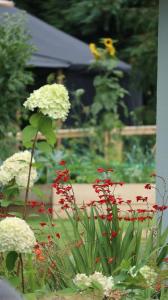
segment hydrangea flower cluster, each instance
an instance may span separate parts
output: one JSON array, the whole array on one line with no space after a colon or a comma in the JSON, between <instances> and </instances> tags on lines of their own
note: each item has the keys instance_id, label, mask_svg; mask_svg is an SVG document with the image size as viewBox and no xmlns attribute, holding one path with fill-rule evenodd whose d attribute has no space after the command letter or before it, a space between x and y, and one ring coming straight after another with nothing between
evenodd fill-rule
<instances>
[{"instance_id":1,"label":"hydrangea flower cluster","mask_svg":"<svg viewBox=\"0 0 168 300\"><path fill-rule=\"evenodd\" d=\"M151 285L155 284L157 277L157 273L153 270L155 269L150 268L150 267L146 265L144 266L141 268L140 268L139 272L144 278L149 286L153 286Z\"/></svg>"},{"instance_id":2,"label":"hydrangea flower cluster","mask_svg":"<svg viewBox=\"0 0 168 300\"><path fill-rule=\"evenodd\" d=\"M80 288L87 288L92 287L94 283L99 283L102 287L104 295L104 296L109 297L110 294L112 289L114 286L114 281L112 276L108 277L104 276L103 274L99 272L95 272L95 273L89 276L88 276L85 274L77 274L73 281L77 287L78 286Z\"/></svg>"},{"instance_id":3,"label":"hydrangea flower cluster","mask_svg":"<svg viewBox=\"0 0 168 300\"><path fill-rule=\"evenodd\" d=\"M139 274L137 273L140 273L146 281L149 286L153 286L151 285L155 284L157 277L157 273L154 271L155 270L146 265L145 265L142 267L138 270L137 271L136 266L134 266L130 269L128 273L134 278Z\"/></svg>"},{"instance_id":4,"label":"hydrangea flower cluster","mask_svg":"<svg viewBox=\"0 0 168 300\"><path fill-rule=\"evenodd\" d=\"M32 111L34 111L35 108L39 109L39 110L42 114L47 115L53 119L60 119L65 120L68 114L70 107L69 97L67 89L61 84L55 84L57 83L50 85L48 84L42 87L30 94L30 97L24 102L24 106L28 109Z\"/></svg>"},{"instance_id":5,"label":"hydrangea flower cluster","mask_svg":"<svg viewBox=\"0 0 168 300\"><path fill-rule=\"evenodd\" d=\"M0 221L0 252L12 251L16 251L18 253L31 253L33 248L36 244L36 240L33 232L27 223L23 220L19 218L15 217L8 217Z\"/></svg>"},{"instance_id":6,"label":"hydrangea flower cluster","mask_svg":"<svg viewBox=\"0 0 168 300\"><path fill-rule=\"evenodd\" d=\"M31 154L28 150L16 153L4 161L0 168L0 184L4 186L8 185L14 179L16 183L19 187L23 188L27 186L28 175L29 171L29 166L31 158ZM33 165L31 172L30 181L30 187L32 187L37 177L37 174L36 169ZM35 162L33 158L33 163Z\"/></svg>"}]
</instances>

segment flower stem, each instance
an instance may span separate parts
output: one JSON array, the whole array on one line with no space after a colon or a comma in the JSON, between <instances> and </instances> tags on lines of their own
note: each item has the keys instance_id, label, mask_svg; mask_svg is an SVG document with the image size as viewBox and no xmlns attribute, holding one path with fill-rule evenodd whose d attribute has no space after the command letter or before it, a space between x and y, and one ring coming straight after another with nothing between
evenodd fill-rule
<instances>
[{"instance_id":1,"label":"flower stem","mask_svg":"<svg viewBox=\"0 0 168 300\"><path fill-rule=\"evenodd\" d=\"M26 219L27 213L27 204L29 196L30 184L30 182L31 172L33 159L35 148L36 143L37 139L38 131L37 129L36 135L35 135L31 151L31 157L29 167L28 179L27 184L25 196L24 206L23 215L23 219Z\"/></svg>"}]
</instances>

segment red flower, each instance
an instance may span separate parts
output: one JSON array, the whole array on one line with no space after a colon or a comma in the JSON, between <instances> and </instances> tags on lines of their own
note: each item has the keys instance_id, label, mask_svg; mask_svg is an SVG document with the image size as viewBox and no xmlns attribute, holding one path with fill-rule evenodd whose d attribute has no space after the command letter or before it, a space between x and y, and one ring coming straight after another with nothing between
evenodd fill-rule
<instances>
[{"instance_id":1,"label":"red flower","mask_svg":"<svg viewBox=\"0 0 168 300\"><path fill-rule=\"evenodd\" d=\"M131 204L133 202L130 200L126 200L127 205L128 204Z\"/></svg>"},{"instance_id":2,"label":"red flower","mask_svg":"<svg viewBox=\"0 0 168 300\"><path fill-rule=\"evenodd\" d=\"M66 162L65 160L61 160L59 163L59 165L63 166L67 163Z\"/></svg>"},{"instance_id":3,"label":"red flower","mask_svg":"<svg viewBox=\"0 0 168 300\"><path fill-rule=\"evenodd\" d=\"M136 198L137 202L140 201L147 202L148 198L148 197L137 196Z\"/></svg>"},{"instance_id":4,"label":"red flower","mask_svg":"<svg viewBox=\"0 0 168 300\"><path fill-rule=\"evenodd\" d=\"M162 260L162 261L168 263L168 257L167 257Z\"/></svg>"},{"instance_id":5,"label":"red flower","mask_svg":"<svg viewBox=\"0 0 168 300\"><path fill-rule=\"evenodd\" d=\"M59 240L61 237L62 236L58 233L56 233L56 236Z\"/></svg>"},{"instance_id":6,"label":"red flower","mask_svg":"<svg viewBox=\"0 0 168 300\"><path fill-rule=\"evenodd\" d=\"M28 204L33 208L37 206L43 205L42 204L42 203L34 200L30 200L29 202L28 200Z\"/></svg>"},{"instance_id":7,"label":"red flower","mask_svg":"<svg viewBox=\"0 0 168 300\"><path fill-rule=\"evenodd\" d=\"M101 262L100 261L100 257L97 257L95 261L97 263Z\"/></svg>"},{"instance_id":8,"label":"red flower","mask_svg":"<svg viewBox=\"0 0 168 300\"><path fill-rule=\"evenodd\" d=\"M113 214L108 214L106 218L108 221L112 221L113 216L111 215Z\"/></svg>"},{"instance_id":9,"label":"red flower","mask_svg":"<svg viewBox=\"0 0 168 300\"><path fill-rule=\"evenodd\" d=\"M43 206L41 206L38 211L40 213L45 213L45 207Z\"/></svg>"},{"instance_id":10,"label":"red flower","mask_svg":"<svg viewBox=\"0 0 168 300\"><path fill-rule=\"evenodd\" d=\"M113 262L114 258L112 257L111 256L108 260L108 263L111 264Z\"/></svg>"},{"instance_id":11,"label":"red flower","mask_svg":"<svg viewBox=\"0 0 168 300\"><path fill-rule=\"evenodd\" d=\"M152 188L151 184L147 184L143 187L146 189L150 189L149 190Z\"/></svg>"},{"instance_id":12,"label":"red flower","mask_svg":"<svg viewBox=\"0 0 168 300\"><path fill-rule=\"evenodd\" d=\"M40 222L41 227L43 227L47 225L47 223L45 222Z\"/></svg>"},{"instance_id":13,"label":"red flower","mask_svg":"<svg viewBox=\"0 0 168 300\"><path fill-rule=\"evenodd\" d=\"M99 168L98 167L97 172L101 173L105 172L104 168Z\"/></svg>"},{"instance_id":14,"label":"red flower","mask_svg":"<svg viewBox=\"0 0 168 300\"><path fill-rule=\"evenodd\" d=\"M51 214L53 213L53 209L52 208L48 208L48 213Z\"/></svg>"},{"instance_id":15,"label":"red flower","mask_svg":"<svg viewBox=\"0 0 168 300\"><path fill-rule=\"evenodd\" d=\"M153 207L155 210L162 211L166 210L168 207L168 206L163 205L161 206L160 206L156 204L157 205L153 205Z\"/></svg>"},{"instance_id":16,"label":"red flower","mask_svg":"<svg viewBox=\"0 0 168 300\"><path fill-rule=\"evenodd\" d=\"M109 172L113 172L113 170L114 169L110 168L106 170Z\"/></svg>"},{"instance_id":17,"label":"red flower","mask_svg":"<svg viewBox=\"0 0 168 300\"><path fill-rule=\"evenodd\" d=\"M111 238L115 238L118 234L116 231L112 231L111 234Z\"/></svg>"}]
</instances>

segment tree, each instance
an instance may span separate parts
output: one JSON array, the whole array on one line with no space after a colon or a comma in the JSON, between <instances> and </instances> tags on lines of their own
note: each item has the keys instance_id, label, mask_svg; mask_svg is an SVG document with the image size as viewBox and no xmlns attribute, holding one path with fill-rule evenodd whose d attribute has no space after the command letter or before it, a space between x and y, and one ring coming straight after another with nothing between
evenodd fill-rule
<instances>
[{"instance_id":1,"label":"tree","mask_svg":"<svg viewBox=\"0 0 168 300\"><path fill-rule=\"evenodd\" d=\"M1 89L0 98L0 135L4 134L9 126L17 121L17 113L21 107L21 102L25 99L26 95L26 86L33 82L32 73L25 69L27 62L31 55L33 50L32 46L28 44L29 36L26 32L24 20L26 18L22 15L16 15L10 16L5 14L5 15L1 17L0 30L0 91Z\"/></svg>"}]
</instances>

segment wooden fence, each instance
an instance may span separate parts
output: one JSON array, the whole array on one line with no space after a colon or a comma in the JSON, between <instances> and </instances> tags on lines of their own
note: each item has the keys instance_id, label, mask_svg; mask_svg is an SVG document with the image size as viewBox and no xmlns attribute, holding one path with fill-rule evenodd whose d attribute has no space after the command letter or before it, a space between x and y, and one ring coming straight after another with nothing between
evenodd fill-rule
<instances>
[{"instance_id":1,"label":"wooden fence","mask_svg":"<svg viewBox=\"0 0 168 300\"><path fill-rule=\"evenodd\" d=\"M107 162L109 159L109 153L108 155L109 149L109 145L112 143L115 148L117 149L118 157L122 157L123 148L123 144L121 140L116 142L113 138L113 137L116 133L122 136L138 136L155 135L156 133L156 126L154 125L150 125L146 126L126 126L120 129L114 129L110 132L104 132L104 155ZM96 130L93 128L88 128L80 129L82 128L78 128L76 129L61 129L57 130L56 134L57 136L57 142L56 146L58 149L61 145L63 139L82 138L90 138L96 135ZM40 140L45 140L45 137L41 134L39 132L37 139ZM17 140L20 141L22 140L22 134L19 132L17 135ZM155 147L154 145L153 151L155 151Z\"/></svg>"},{"instance_id":2,"label":"wooden fence","mask_svg":"<svg viewBox=\"0 0 168 300\"><path fill-rule=\"evenodd\" d=\"M111 136L117 133L118 131L120 135L121 133L121 136L132 136L151 135L155 135L156 133L156 126L154 125L149 125L145 126L126 126L124 127L120 130L112 130L110 133ZM91 137L95 135L95 129L93 128L88 128L84 129L79 128L75 129L60 129L56 132L57 138L58 139L77 138ZM38 140L43 140L46 138L41 134L39 132L38 136ZM21 132L17 133L17 140L21 140L22 138Z\"/></svg>"}]
</instances>

